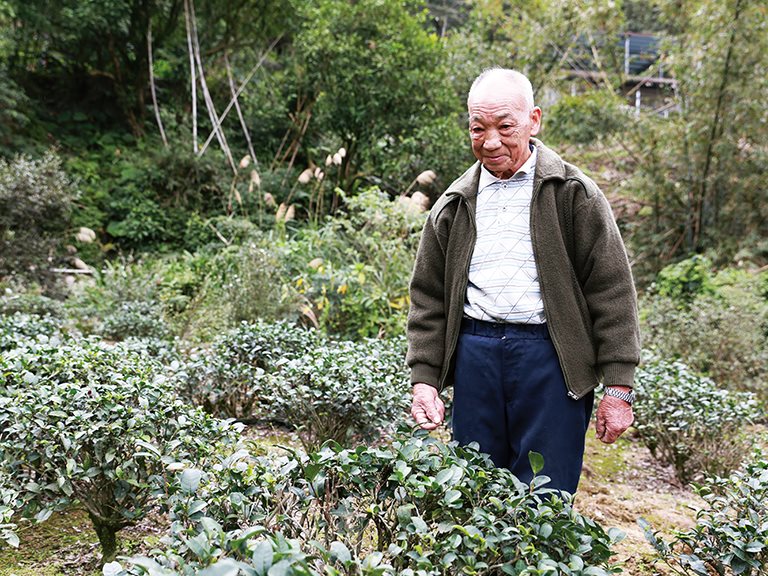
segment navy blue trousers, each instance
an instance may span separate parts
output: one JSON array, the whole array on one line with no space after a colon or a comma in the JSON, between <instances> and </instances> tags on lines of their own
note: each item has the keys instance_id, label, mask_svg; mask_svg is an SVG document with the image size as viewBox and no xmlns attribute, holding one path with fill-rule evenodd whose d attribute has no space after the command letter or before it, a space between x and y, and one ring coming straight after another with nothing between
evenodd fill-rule
<instances>
[{"instance_id":1,"label":"navy blue trousers","mask_svg":"<svg viewBox=\"0 0 768 576\"><path fill-rule=\"evenodd\" d=\"M544 456L544 469L539 473L552 478L548 487L572 493L576 491L581 471L586 433L591 416L594 397L592 393L579 400L569 398L557 356L546 325L497 324L465 319L457 345L452 422L454 439L463 445L477 441L481 451L488 453L496 466L509 468L523 483L529 483L533 476L528 457L529 450L537 452Z\"/></svg>"}]
</instances>

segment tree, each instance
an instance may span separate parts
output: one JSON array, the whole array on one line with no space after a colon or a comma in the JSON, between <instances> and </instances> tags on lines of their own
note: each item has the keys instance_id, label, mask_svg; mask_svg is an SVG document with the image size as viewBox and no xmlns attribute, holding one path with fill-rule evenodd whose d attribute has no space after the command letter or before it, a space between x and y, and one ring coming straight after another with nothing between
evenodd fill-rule
<instances>
[{"instance_id":1,"label":"tree","mask_svg":"<svg viewBox=\"0 0 768 576\"><path fill-rule=\"evenodd\" d=\"M111 0L104 2L85 2L70 0L52 3L44 0L7 0L14 14L14 46L9 58L9 74L21 77L28 82L36 76L41 98L52 82L59 83L57 94L68 99L69 106L81 99L93 98L102 93L102 104L113 100L136 136L144 133L145 101L149 86L147 33L151 26L154 46L159 47L175 31L183 0ZM56 108L61 108L62 102L58 100L51 103Z\"/></svg>"},{"instance_id":2,"label":"tree","mask_svg":"<svg viewBox=\"0 0 768 576\"><path fill-rule=\"evenodd\" d=\"M635 187L649 205L651 217L643 234L650 253L660 254L659 265L666 259L711 249L716 250L725 262L742 250L741 255L764 260L768 254L768 207L765 182L768 171L768 112L765 96L768 92L768 26L764 6L744 0L667 0L658 2L662 15L673 34L666 43L665 64L675 78L674 113L666 120L655 117L644 117L631 135L636 158Z\"/></svg>"},{"instance_id":3,"label":"tree","mask_svg":"<svg viewBox=\"0 0 768 576\"><path fill-rule=\"evenodd\" d=\"M323 151L334 151L341 146L345 148L343 187L348 189L366 173L373 172L382 160L391 155L398 155L401 139L426 126L435 124L445 117L456 118L462 104L453 97L442 44L431 28L422 4L414 0L403 2L382 2L377 0L345 1L308 2L301 11L302 25L294 40L293 64L296 80L297 121L307 125L297 131L295 137L305 144L304 153L307 161L323 161L326 155ZM407 182L413 175L386 175ZM312 146L320 148L316 158L307 153ZM424 146L441 147L441 142L424 142Z\"/></svg>"}]
</instances>

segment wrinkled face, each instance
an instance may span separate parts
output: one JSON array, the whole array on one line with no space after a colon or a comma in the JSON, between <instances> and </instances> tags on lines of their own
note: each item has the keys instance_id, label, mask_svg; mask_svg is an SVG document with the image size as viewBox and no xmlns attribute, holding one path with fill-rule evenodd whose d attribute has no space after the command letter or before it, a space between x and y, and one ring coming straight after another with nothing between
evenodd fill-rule
<instances>
[{"instance_id":1,"label":"wrinkled face","mask_svg":"<svg viewBox=\"0 0 768 576\"><path fill-rule=\"evenodd\" d=\"M541 110L537 107L530 107L516 84L501 80L489 79L475 88L470 96L468 103L470 137L474 155L491 173L500 178L510 178L530 156L529 139L538 133L541 120Z\"/></svg>"}]
</instances>

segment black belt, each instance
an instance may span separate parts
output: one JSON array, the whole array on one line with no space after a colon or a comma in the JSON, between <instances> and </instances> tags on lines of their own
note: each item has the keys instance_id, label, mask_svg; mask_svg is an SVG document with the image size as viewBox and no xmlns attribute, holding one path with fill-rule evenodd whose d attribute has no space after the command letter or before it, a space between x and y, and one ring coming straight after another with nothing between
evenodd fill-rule
<instances>
[{"instance_id":1,"label":"black belt","mask_svg":"<svg viewBox=\"0 0 768 576\"><path fill-rule=\"evenodd\" d=\"M484 321L466 317L463 317L461 325L461 333L468 333L482 336L497 337L531 336L538 337L549 337L549 332L546 324L532 324L510 323Z\"/></svg>"}]
</instances>

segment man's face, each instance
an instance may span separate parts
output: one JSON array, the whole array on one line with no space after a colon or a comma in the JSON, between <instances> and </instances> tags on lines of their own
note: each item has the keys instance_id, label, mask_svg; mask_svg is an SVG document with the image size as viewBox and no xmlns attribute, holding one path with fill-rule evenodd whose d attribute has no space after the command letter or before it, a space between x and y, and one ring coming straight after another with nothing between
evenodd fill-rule
<instances>
[{"instance_id":1,"label":"man's face","mask_svg":"<svg viewBox=\"0 0 768 576\"><path fill-rule=\"evenodd\" d=\"M505 179L511 177L530 156L529 139L539 132L542 111L537 107L529 108L515 84L501 80L489 79L475 88L468 103L470 137L474 156L495 176Z\"/></svg>"}]
</instances>

